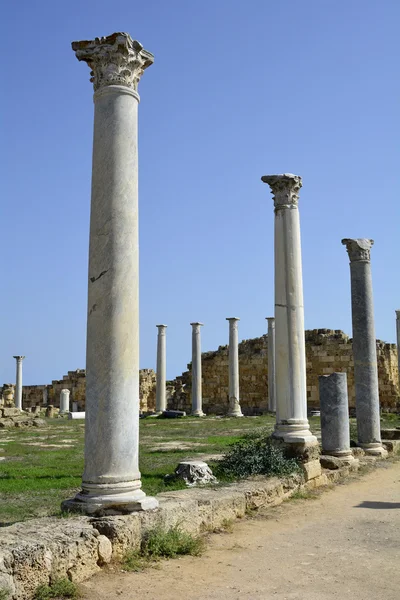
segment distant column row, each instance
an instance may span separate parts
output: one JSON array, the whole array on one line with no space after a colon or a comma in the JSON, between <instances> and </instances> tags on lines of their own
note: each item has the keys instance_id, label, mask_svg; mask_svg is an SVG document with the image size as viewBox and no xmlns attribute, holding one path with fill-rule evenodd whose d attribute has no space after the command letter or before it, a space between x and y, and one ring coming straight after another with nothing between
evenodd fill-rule
<instances>
[{"instance_id":1,"label":"distant column row","mask_svg":"<svg viewBox=\"0 0 400 600\"><path fill-rule=\"evenodd\" d=\"M243 415L240 404L239 381L239 360L238 323L240 319L236 317L229 317L229 324L229 392L227 417L242 417ZM192 406L191 415L200 417L205 416L202 407L202 376L201 353L201 337L200 328L204 324L199 322L192 322ZM156 403L156 414L160 414L167 409L166 396L166 331L167 325L157 325L158 330L157 343ZM275 392L275 351L274 318L268 318L268 363L269 367L268 382L269 391L268 406L268 411L275 412L276 403Z\"/></svg>"}]
</instances>

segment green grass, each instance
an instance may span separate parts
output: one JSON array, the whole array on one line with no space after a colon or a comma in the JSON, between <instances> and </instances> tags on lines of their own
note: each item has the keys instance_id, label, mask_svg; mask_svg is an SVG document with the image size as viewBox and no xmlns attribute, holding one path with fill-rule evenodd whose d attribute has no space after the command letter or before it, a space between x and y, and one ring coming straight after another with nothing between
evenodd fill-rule
<instances>
[{"instance_id":1,"label":"green grass","mask_svg":"<svg viewBox=\"0 0 400 600\"><path fill-rule=\"evenodd\" d=\"M67 579L60 579L55 581L50 585L40 585L36 590L34 596L34 600L54 600L75 599L80 597L80 595L76 585L72 582Z\"/></svg>"},{"instance_id":2,"label":"green grass","mask_svg":"<svg viewBox=\"0 0 400 600\"><path fill-rule=\"evenodd\" d=\"M162 558L175 558L181 555L187 555L198 556L202 554L205 548L205 544L204 539L199 536L194 536L182 530L177 526L167 530L161 526L158 526L148 532L143 541L140 550L131 550L126 553L122 562L123 569L127 571L140 571L158 561Z\"/></svg>"},{"instance_id":3,"label":"green grass","mask_svg":"<svg viewBox=\"0 0 400 600\"><path fill-rule=\"evenodd\" d=\"M2 588L1 590L0 588L0 600L8 600L10 596L10 591L6 589Z\"/></svg>"},{"instance_id":4,"label":"green grass","mask_svg":"<svg viewBox=\"0 0 400 600\"><path fill-rule=\"evenodd\" d=\"M71 421L64 419L51 419L46 428L0 430L0 457L5 456L6 460L0 462L0 526L23 520L50 515L61 516L60 505L62 500L72 497L80 488L83 467L84 423L80 421ZM231 445L243 438L246 433L265 431L272 431L275 420L273 416L265 416L234 419L207 417L201 419L188 417L180 419L159 419L149 418L140 420L140 467L144 492L151 495L170 490L185 488L183 482L177 481L166 483L163 476L173 472L179 461L185 458L208 454L212 455L225 454ZM400 419L391 415L382 422L382 427L400 427ZM162 447L166 442L179 442L188 444L187 449L174 449ZM319 418L314 417L310 419L311 429L317 433L321 426Z\"/></svg>"}]
</instances>

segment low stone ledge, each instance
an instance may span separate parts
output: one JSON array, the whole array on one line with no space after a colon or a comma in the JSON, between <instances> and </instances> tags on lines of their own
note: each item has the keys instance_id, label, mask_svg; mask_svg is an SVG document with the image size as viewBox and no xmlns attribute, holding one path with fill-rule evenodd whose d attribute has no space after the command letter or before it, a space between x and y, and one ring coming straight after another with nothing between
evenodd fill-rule
<instances>
[{"instance_id":1,"label":"low stone ledge","mask_svg":"<svg viewBox=\"0 0 400 600\"><path fill-rule=\"evenodd\" d=\"M80 516L63 519L51 518L36 519L0 529L0 588L10 589L12 600L31 600L37 586L65 576L78 584L94 574L113 557L120 558L130 548L139 549L144 533L158 524L168 528L178 525L186 531L195 534L216 529L222 526L224 521L243 517L247 510L256 510L262 507L278 505L299 489L312 489L337 482L358 469L359 461L355 461L353 467L346 466L333 470L323 470L321 474L306 482L300 475L281 479L257 477L224 486L212 488L196 488L167 492L158 495L159 510L98 518Z\"/></svg>"}]
</instances>

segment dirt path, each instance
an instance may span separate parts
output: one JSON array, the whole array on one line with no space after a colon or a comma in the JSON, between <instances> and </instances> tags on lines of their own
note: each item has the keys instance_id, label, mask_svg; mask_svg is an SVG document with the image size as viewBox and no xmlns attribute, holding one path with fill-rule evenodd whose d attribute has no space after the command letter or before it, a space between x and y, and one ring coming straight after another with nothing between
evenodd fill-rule
<instances>
[{"instance_id":1,"label":"dirt path","mask_svg":"<svg viewBox=\"0 0 400 600\"><path fill-rule=\"evenodd\" d=\"M325 492L316 499L292 501L267 511L260 518L238 521L231 534L212 535L207 553L201 558L184 557L180 559L163 562L160 569L151 569L142 573L101 573L83 586L85 600L238 600L331 600L398 600L400 596L400 463L383 467L359 479Z\"/></svg>"}]
</instances>

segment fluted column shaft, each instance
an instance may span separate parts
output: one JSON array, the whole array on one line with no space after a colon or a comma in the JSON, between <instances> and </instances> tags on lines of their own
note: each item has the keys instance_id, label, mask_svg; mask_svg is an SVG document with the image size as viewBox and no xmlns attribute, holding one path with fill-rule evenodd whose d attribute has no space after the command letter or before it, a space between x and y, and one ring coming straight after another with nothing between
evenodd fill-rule
<instances>
[{"instance_id":1,"label":"fluted column shaft","mask_svg":"<svg viewBox=\"0 0 400 600\"><path fill-rule=\"evenodd\" d=\"M276 362L276 426L274 436L289 442L315 444L317 440L310 432L307 416L306 373L303 291L299 212L298 207L298 194L302 184L300 177L291 174L263 176L262 181L270 185L274 197L275 215L275 340Z\"/></svg>"},{"instance_id":2,"label":"fluted column shaft","mask_svg":"<svg viewBox=\"0 0 400 600\"><path fill-rule=\"evenodd\" d=\"M156 413L161 413L166 410L166 331L167 325L157 325L158 330L157 343L157 356L156 379Z\"/></svg>"},{"instance_id":3,"label":"fluted column shaft","mask_svg":"<svg viewBox=\"0 0 400 600\"><path fill-rule=\"evenodd\" d=\"M200 328L203 324L199 322L191 323L192 329L192 414L194 416L204 416L202 408L202 376L201 353L201 337Z\"/></svg>"},{"instance_id":4,"label":"fluted column shaft","mask_svg":"<svg viewBox=\"0 0 400 600\"><path fill-rule=\"evenodd\" d=\"M343 239L341 243L346 246L350 261L352 316L354 373L358 440L361 447L368 453L374 455L381 455L386 453L382 446L380 428L379 389L373 302L372 280L370 260L370 250L373 244L373 240L365 239Z\"/></svg>"},{"instance_id":5,"label":"fluted column shaft","mask_svg":"<svg viewBox=\"0 0 400 600\"><path fill-rule=\"evenodd\" d=\"M158 503L153 499L147 499L141 488L141 478L138 465L139 427L139 286L137 117L139 98L137 86L144 69L152 64L154 58L126 33L115 33L110 36L89 41L73 42L72 47L78 59L87 62L90 68L94 87L94 126L89 258L86 371L85 464L81 491L68 509L78 509L80 501L84 506L79 509L89 513L101 513L105 508L126 511L155 507Z\"/></svg>"},{"instance_id":6,"label":"fluted column shaft","mask_svg":"<svg viewBox=\"0 0 400 600\"><path fill-rule=\"evenodd\" d=\"M268 412L276 412L276 401L275 378L275 317L267 318L268 324Z\"/></svg>"},{"instance_id":7,"label":"fluted column shaft","mask_svg":"<svg viewBox=\"0 0 400 600\"><path fill-rule=\"evenodd\" d=\"M22 387L23 383L22 372L22 363L25 357L26 356L13 356L16 360L16 376L15 397L14 402L17 409L22 410Z\"/></svg>"}]
</instances>

